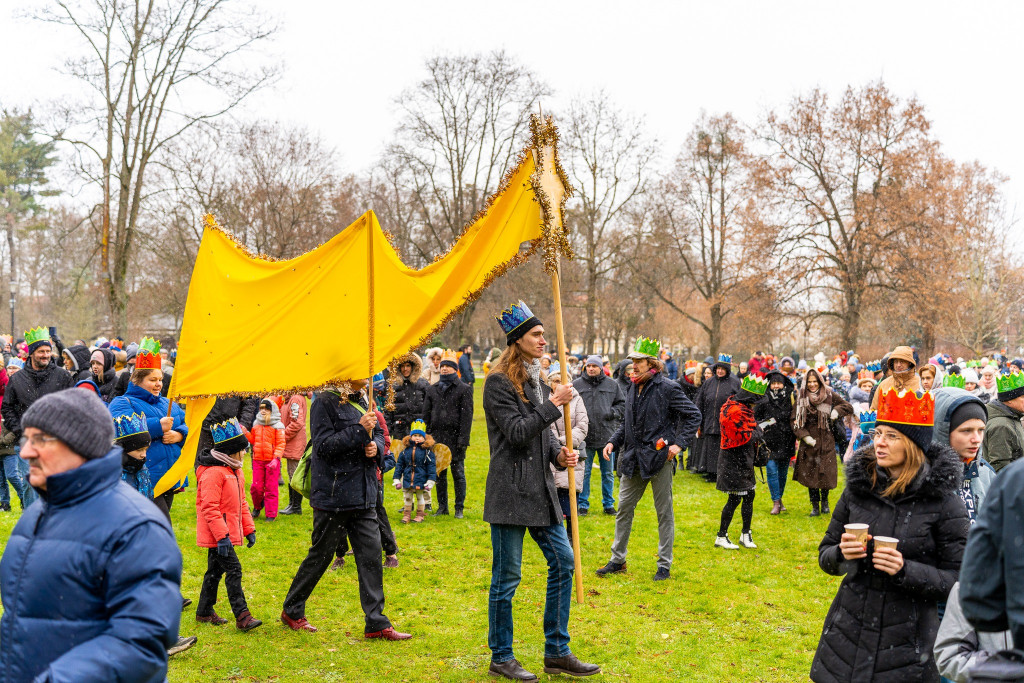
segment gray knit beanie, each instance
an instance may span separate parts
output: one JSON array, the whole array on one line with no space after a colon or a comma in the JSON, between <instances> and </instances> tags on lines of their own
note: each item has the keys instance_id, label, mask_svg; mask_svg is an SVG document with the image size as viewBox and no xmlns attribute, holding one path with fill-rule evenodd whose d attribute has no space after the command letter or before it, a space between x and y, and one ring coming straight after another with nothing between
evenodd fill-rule
<instances>
[{"instance_id":1,"label":"gray knit beanie","mask_svg":"<svg viewBox=\"0 0 1024 683\"><path fill-rule=\"evenodd\" d=\"M33 427L59 439L77 454L86 459L100 458L110 452L115 434L112 417L103 401L92 392L71 388L43 396L33 403L24 414L21 420L22 428Z\"/></svg>"}]
</instances>

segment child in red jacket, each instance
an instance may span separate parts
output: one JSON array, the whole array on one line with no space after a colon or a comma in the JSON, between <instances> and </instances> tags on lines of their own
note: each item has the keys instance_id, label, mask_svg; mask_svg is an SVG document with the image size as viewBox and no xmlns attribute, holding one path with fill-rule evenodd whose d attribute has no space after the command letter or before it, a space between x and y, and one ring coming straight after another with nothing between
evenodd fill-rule
<instances>
[{"instance_id":1,"label":"child in red jacket","mask_svg":"<svg viewBox=\"0 0 1024 683\"><path fill-rule=\"evenodd\" d=\"M212 449L202 451L197 459L197 546L208 548L208 566L203 581L196 613L196 621L220 626L228 622L214 611L220 581L223 576L232 611L236 619L236 629L247 632L263 624L250 614L241 585L242 568L234 548L241 545L243 537L251 549L256 540L254 523L246 502L244 475L242 468L247 442L246 434L235 419L210 426L214 444Z\"/></svg>"},{"instance_id":2,"label":"child in red jacket","mask_svg":"<svg viewBox=\"0 0 1024 683\"><path fill-rule=\"evenodd\" d=\"M252 429L248 435L248 440L253 446L253 480L250 491L253 500L254 518L258 518L262 510L266 507L266 518L268 522L274 521L278 513L280 468L286 442L285 431L276 402L269 397L263 399Z\"/></svg>"}]
</instances>

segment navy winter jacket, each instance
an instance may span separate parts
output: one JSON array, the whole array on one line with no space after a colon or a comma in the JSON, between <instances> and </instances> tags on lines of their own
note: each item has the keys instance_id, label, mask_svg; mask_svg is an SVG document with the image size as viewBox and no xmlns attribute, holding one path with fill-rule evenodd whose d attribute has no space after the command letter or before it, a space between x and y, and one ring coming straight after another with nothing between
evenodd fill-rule
<instances>
[{"instance_id":1,"label":"navy winter jacket","mask_svg":"<svg viewBox=\"0 0 1024 683\"><path fill-rule=\"evenodd\" d=\"M76 469L48 477L46 490L22 515L9 538L0 561L0 591L4 612L0 622L0 680L8 682L34 681L164 681L167 673L167 648L176 643L181 610L180 582L183 562L170 525L154 504L121 482L121 448L115 447L104 457L91 460Z\"/></svg>"},{"instance_id":2,"label":"navy winter jacket","mask_svg":"<svg viewBox=\"0 0 1024 683\"><path fill-rule=\"evenodd\" d=\"M417 445L410 442L399 456L393 479L401 481L403 489L423 489L428 481L436 481L437 477L435 456L432 450L424 444Z\"/></svg>"},{"instance_id":3,"label":"navy winter jacket","mask_svg":"<svg viewBox=\"0 0 1024 683\"><path fill-rule=\"evenodd\" d=\"M348 398L331 391L324 391L317 395L310 408L310 428L312 440L310 504L314 509L335 512L375 508L380 488L377 471L384 463L385 443L382 429L379 423L373 430L372 440L377 446L377 455L373 458L366 457L364 448L371 443L371 437L359 421L365 411L365 405L358 409L351 404Z\"/></svg>"}]
</instances>

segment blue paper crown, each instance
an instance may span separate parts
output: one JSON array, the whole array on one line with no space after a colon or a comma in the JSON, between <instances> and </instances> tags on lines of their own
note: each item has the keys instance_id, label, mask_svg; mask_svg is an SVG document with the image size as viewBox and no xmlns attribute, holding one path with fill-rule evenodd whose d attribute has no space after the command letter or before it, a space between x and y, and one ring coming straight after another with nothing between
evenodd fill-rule
<instances>
[{"instance_id":1,"label":"blue paper crown","mask_svg":"<svg viewBox=\"0 0 1024 683\"><path fill-rule=\"evenodd\" d=\"M718 357L718 363L726 363L731 364L732 360L732 356L728 354L721 353Z\"/></svg>"},{"instance_id":2,"label":"blue paper crown","mask_svg":"<svg viewBox=\"0 0 1024 683\"><path fill-rule=\"evenodd\" d=\"M145 416L137 413L131 413L117 416L113 419L115 428L115 439L120 439L132 435L144 432L148 432Z\"/></svg>"},{"instance_id":3,"label":"blue paper crown","mask_svg":"<svg viewBox=\"0 0 1024 683\"><path fill-rule=\"evenodd\" d=\"M513 304L509 308L504 310L495 318L501 326L506 336L528 320L534 317L532 312L525 302L521 300L517 304Z\"/></svg>"},{"instance_id":4,"label":"blue paper crown","mask_svg":"<svg viewBox=\"0 0 1024 683\"><path fill-rule=\"evenodd\" d=\"M881 361L873 361L867 364L866 368L870 371L877 373L882 371Z\"/></svg>"},{"instance_id":5,"label":"blue paper crown","mask_svg":"<svg viewBox=\"0 0 1024 683\"><path fill-rule=\"evenodd\" d=\"M860 415L860 423L875 423L877 418L877 412L873 410L869 410L867 411L863 411Z\"/></svg>"},{"instance_id":6,"label":"blue paper crown","mask_svg":"<svg viewBox=\"0 0 1024 683\"><path fill-rule=\"evenodd\" d=\"M374 389L383 389L386 385L386 379L383 372L380 372L373 376L373 385Z\"/></svg>"},{"instance_id":7,"label":"blue paper crown","mask_svg":"<svg viewBox=\"0 0 1024 683\"><path fill-rule=\"evenodd\" d=\"M231 419L212 425L210 428L215 445L222 443L238 436L245 436L236 418L229 418Z\"/></svg>"}]
</instances>

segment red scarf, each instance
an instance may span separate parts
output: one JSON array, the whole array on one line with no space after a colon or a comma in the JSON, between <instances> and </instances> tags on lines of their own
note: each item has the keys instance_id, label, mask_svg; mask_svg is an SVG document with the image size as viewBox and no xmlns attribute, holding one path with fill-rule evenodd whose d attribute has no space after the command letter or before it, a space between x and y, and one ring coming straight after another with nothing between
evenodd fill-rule
<instances>
[{"instance_id":1,"label":"red scarf","mask_svg":"<svg viewBox=\"0 0 1024 683\"><path fill-rule=\"evenodd\" d=\"M720 423L721 431L720 448L725 449L735 448L745 445L750 442L756 423L752 409L747 405L738 402L731 396L722 407L720 414Z\"/></svg>"}]
</instances>

